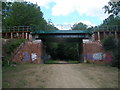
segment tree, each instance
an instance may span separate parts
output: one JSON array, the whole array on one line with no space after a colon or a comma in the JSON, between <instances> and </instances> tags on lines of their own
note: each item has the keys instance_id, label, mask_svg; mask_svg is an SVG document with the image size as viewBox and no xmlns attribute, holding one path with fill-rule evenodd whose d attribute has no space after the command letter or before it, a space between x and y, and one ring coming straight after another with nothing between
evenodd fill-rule
<instances>
[{"instance_id":1,"label":"tree","mask_svg":"<svg viewBox=\"0 0 120 90\"><path fill-rule=\"evenodd\" d=\"M117 46L116 44L116 40L111 36L102 40L102 44L103 48L107 51L114 51Z\"/></svg>"},{"instance_id":2,"label":"tree","mask_svg":"<svg viewBox=\"0 0 120 90\"><path fill-rule=\"evenodd\" d=\"M79 59L78 52L78 47L77 43L46 43L46 48L47 54L51 56L52 59L63 60L78 60Z\"/></svg>"},{"instance_id":3,"label":"tree","mask_svg":"<svg viewBox=\"0 0 120 90\"><path fill-rule=\"evenodd\" d=\"M52 24L49 24L49 22L46 26L46 30L60 30L57 28Z\"/></svg>"},{"instance_id":4,"label":"tree","mask_svg":"<svg viewBox=\"0 0 120 90\"><path fill-rule=\"evenodd\" d=\"M10 10L12 3L10 2L2 2L2 26L6 26L6 17L9 16L9 13L11 9Z\"/></svg>"},{"instance_id":5,"label":"tree","mask_svg":"<svg viewBox=\"0 0 120 90\"><path fill-rule=\"evenodd\" d=\"M120 17L118 16L114 17L113 15L110 15L108 18L103 21L103 24L106 25L120 25Z\"/></svg>"},{"instance_id":6,"label":"tree","mask_svg":"<svg viewBox=\"0 0 120 90\"><path fill-rule=\"evenodd\" d=\"M3 23L6 23L6 26L22 26L20 25L25 26L25 25L28 26L32 26L36 25L40 27L36 29L40 29L44 30L47 23L44 19L43 17L43 13L41 12L40 7L36 4L35 4L28 2L13 2L15 3L11 3L13 4L8 6L9 8L7 11L7 15L5 12L5 19L3 19ZM6 7L2 9L6 9L7 4L4 6L2 7Z\"/></svg>"},{"instance_id":7,"label":"tree","mask_svg":"<svg viewBox=\"0 0 120 90\"><path fill-rule=\"evenodd\" d=\"M51 19L49 19L46 26L46 30L60 30L56 27L55 27Z\"/></svg>"},{"instance_id":8,"label":"tree","mask_svg":"<svg viewBox=\"0 0 120 90\"><path fill-rule=\"evenodd\" d=\"M120 60L119 62L120 58L119 56L120 54L120 40L119 38L117 42L117 39L116 41L114 37L108 37L104 39L103 38L102 45L105 50L110 52L112 56L112 60L110 65L116 67L120 68Z\"/></svg>"},{"instance_id":9,"label":"tree","mask_svg":"<svg viewBox=\"0 0 120 90\"><path fill-rule=\"evenodd\" d=\"M119 17L120 11L120 1L116 2L114 2L110 1L110 3L109 1L107 6L106 4L103 8L105 9L105 13L111 14L110 15L110 16L104 20L103 19L103 23L100 25L94 28L96 30L103 30L101 31L106 30L116 30L116 31L120 30L120 15Z\"/></svg>"},{"instance_id":10,"label":"tree","mask_svg":"<svg viewBox=\"0 0 120 90\"><path fill-rule=\"evenodd\" d=\"M80 22L80 23L76 24L75 23L71 29L74 30L87 30L87 25Z\"/></svg>"},{"instance_id":11,"label":"tree","mask_svg":"<svg viewBox=\"0 0 120 90\"><path fill-rule=\"evenodd\" d=\"M115 52L113 52L113 57L112 64L111 65L115 67L118 67L120 70L120 39L118 39L116 51L115 49Z\"/></svg>"},{"instance_id":12,"label":"tree","mask_svg":"<svg viewBox=\"0 0 120 90\"><path fill-rule=\"evenodd\" d=\"M110 3L109 1L107 6L106 4L103 8L105 9L105 13L111 14L116 16L117 15L120 13L120 1L116 2L114 2L110 1Z\"/></svg>"},{"instance_id":13,"label":"tree","mask_svg":"<svg viewBox=\"0 0 120 90\"><path fill-rule=\"evenodd\" d=\"M103 19L103 23L95 28L93 29L97 30L98 29L103 31L104 29L104 31L107 30L116 30L116 31L120 30L120 17L119 16L113 17L115 16L111 15L109 17L104 20Z\"/></svg>"}]
</instances>

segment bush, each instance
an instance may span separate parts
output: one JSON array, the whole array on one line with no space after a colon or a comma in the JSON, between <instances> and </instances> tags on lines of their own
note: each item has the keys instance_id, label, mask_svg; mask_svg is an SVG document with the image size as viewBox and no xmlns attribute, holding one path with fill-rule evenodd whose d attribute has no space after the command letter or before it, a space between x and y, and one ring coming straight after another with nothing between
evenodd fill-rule
<instances>
[{"instance_id":1,"label":"bush","mask_svg":"<svg viewBox=\"0 0 120 90\"><path fill-rule=\"evenodd\" d=\"M85 61L87 62L85 63L90 64L90 61L88 60Z\"/></svg>"},{"instance_id":2,"label":"bush","mask_svg":"<svg viewBox=\"0 0 120 90\"><path fill-rule=\"evenodd\" d=\"M25 41L25 39L12 39L8 41L2 46L2 57L3 55L2 62L2 66L4 66L8 65L8 62L9 64L14 62L10 62L10 60L12 53L21 43Z\"/></svg>"},{"instance_id":3,"label":"bush","mask_svg":"<svg viewBox=\"0 0 120 90\"><path fill-rule=\"evenodd\" d=\"M112 66L120 68L120 40L118 40L117 47L115 50L114 52L113 50L113 59L111 63L111 67Z\"/></svg>"},{"instance_id":4,"label":"bush","mask_svg":"<svg viewBox=\"0 0 120 90\"><path fill-rule=\"evenodd\" d=\"M116 44L116 39L115 41L114 37L110 36L102 40L102 42L103 48L107 51L111 51L115 50L115 49L117 45Z\"/></svg>"},{"instance_id":5,"label":"bush","mask_svg":"<svg viewBox=\"0 0 120 90\"><path fill-rule=\"evenodd\" d=\"M120 68L120 60L119 62L120 58L120 40L118 40L118 41L114 39L114 38L110 36L111 37L108 37L102 40L102 44L104 49L107 51L111 52L112 56L112 60L110 65L114 67L116 67Z\"/></svg>"}]
</instances>

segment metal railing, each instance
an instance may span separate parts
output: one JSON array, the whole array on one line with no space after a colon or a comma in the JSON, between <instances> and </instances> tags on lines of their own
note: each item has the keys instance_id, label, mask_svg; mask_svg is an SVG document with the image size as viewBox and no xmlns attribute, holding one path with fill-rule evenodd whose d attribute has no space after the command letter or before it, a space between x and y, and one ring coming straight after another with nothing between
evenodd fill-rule
<instances>
[{"instance_id":1,"label":"metal railing","mask_svg":"<svg viewBox=\"0 0 120 90\"><path fill-rule=\"evenodd\" d=\"M15 26L11 27L2 27L2 32L10 32L23 31L31 31L32 27L30 26Z\"/></svg>"},{"instance_id":2,"label":"metal railing","mask_svg":"<svg viewBox=\"0 0 120 90\"><path fill-rule=\"evenodd\" d=\"M101 26L98 26L94 28L94 31L120 31L120 25L105 25Z\"/></svg>"},{"instance_id":3,"label":"metal railing","mask_svg":"<svg viewBox=\"0 0 120 90\"><path fill-rule=\"evenodd\" d=\"M2 27L2 32L10 32L23 31L29 31L36 30L37 27L40 27L38 26L13 26L9 27ZM120 25L105 25L101 26L97 26L93 28L93 31L120 31Z\"/></svg>"}]
</instances>

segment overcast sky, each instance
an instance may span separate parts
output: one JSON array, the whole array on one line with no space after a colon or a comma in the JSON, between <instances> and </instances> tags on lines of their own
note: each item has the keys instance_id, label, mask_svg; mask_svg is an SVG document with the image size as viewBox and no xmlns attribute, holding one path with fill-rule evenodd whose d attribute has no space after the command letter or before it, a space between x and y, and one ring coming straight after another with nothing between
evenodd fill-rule
<instances>
[{"instance_id":1,"label":"overcast sky","mask_svg":"<svg viewBox=\"0 0 120 90\"><path fill-rule=\"evenodd\" d=\"M29 1L33 3L37 3L40 7L41 5L41 9L44 15L44 17L48 22L48 19L52 19L50 20L56 25L61 25L68 24L73 25L75 23L82 22L88 25L97 26L95 25L100 25L104 19L108 17L108 15L104 13L104 9L103 8L105 4L106 6L109 0L23 0L25 1Z\"/></svg>"}]
</instances>

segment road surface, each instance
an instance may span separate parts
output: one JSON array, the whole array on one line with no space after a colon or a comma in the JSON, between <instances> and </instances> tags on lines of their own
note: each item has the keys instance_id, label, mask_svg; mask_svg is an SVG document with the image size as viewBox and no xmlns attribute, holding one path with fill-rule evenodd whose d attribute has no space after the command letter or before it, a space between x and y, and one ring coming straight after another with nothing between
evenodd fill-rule
<instances>
[{"instance_id":1,"label":"road surface","mask_svg":"<svg viewBox=\"0 0 120 90\"><path fill-rule=\"evenodd\" d=\"M20 68L20 69L12 71L7 71L3 72L3 87L14 87L21 88L19 87L26 88L117 88L118 86L118 69L116 68L111 67L107 66L87 64L42 64L44 65L38 64L31 64L29 65L25 65L21 67ZM15 67L20 67L18 66L17 66Z\"/></svg>"}]
</instances>

